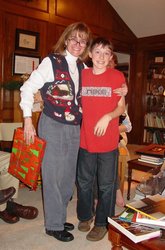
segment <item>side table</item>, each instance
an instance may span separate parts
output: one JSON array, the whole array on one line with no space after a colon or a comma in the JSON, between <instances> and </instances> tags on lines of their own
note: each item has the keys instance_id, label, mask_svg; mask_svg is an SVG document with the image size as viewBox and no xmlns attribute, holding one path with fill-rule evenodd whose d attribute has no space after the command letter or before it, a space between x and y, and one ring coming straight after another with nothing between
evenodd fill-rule
<instances>
[{"instance_id":1,"label":"side table","mask_svg":"<svg viewBox=\"0 0 165 250\"><path fill-rule=\"evenodd\" d=\"M112 245L112 246L111 250L121 250L123 249L122 246L125 247L130 250L161 250L165 249L165 240L158 237L159 238L154 238L137 243L135 243L132 241L127 237L116 229L116 228L111 225L109 225L108 235L108 239L111 241Z\"/></svg>"},{"instance_id":2,"label":"side table","mask_svg":"<svg viewBox=\"0 0 165 250\"><path fill-rule=\"evenodd\" d=\"M157 165L143 162L139 161L137 160L139 159L134 159L129 161L128 162L128 177L127 179L128 183L127 200L131 199L130 198L130 194L131 184L132 181L139 182L139 181L132 179L132 169L137 170L145 172L151 171L149 170L154 169L154 172L155 174L159 172L162 165Z\"/></svg>"}]
</instances>

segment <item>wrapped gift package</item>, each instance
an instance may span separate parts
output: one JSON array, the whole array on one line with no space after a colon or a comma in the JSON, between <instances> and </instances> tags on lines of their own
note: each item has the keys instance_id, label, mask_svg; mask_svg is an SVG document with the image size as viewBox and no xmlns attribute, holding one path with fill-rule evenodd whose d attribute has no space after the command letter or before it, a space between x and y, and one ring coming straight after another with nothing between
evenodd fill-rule
<instances>
[{"instance_id":1,"label":"wrapped gift package","mask_svg":"<svg viewBox=\"0 0 165 250\"><path fill-rule=\"evenodd\" d=\"M17 128L14 134L12 150L11 154L9 167L8 172L17 178L22 182L28 186L33 190L36 190L39 176L40 176L40 170L43 157L46 144L46 142L42 139L36 136L35 137L34 143L27 145L24 139L24 135L23 130L22 128Z\"/></svg>"}]
</instances>

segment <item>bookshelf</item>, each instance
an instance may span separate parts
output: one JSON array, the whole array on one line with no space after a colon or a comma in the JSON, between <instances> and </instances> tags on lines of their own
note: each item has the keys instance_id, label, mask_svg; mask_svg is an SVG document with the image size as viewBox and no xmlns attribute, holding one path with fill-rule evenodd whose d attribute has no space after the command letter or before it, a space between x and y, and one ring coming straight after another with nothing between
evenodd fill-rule
<instances>
[{"instance_id":1,"label":"bookshelf","mask_svg":"<svg viewBox=\"0 0 165 250\"><path fill-rule=\"evenodd\" d=\"M144 126L143 143L149 144L147 143L165 144L165 52L161 52L159 53L154 53L149 55L148 60L148 64L146 78L146 94L144 99L145 103Z\"/></svg>"}]
</instances>

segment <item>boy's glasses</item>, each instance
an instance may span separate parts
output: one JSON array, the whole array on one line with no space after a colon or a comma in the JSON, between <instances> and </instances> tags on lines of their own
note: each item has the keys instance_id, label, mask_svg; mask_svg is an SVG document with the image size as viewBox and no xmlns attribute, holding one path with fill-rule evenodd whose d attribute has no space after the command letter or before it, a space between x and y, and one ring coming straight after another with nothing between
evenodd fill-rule
<instances>
[{"instance_id":1,"label":"boy's glasses","mask_svg":"<svg viewBox=\"0 0 165 250\"><path fill-rule=\"evenodd\" d=\"M68 40L73 44L71 45L75 45L79 44L79 46L84 47L82 48L86 47L87 43L85 40L78 41L74 38L69 38Z\"/></svg>"}]
</instances>

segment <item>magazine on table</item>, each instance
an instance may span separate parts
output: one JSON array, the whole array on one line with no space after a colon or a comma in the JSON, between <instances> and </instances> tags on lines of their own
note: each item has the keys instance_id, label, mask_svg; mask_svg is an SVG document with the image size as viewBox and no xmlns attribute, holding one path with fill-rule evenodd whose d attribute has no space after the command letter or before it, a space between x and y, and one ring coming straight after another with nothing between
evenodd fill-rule
<instances>
[{"instance_id":1,"label":"magazine on table","mask_svg":"<svg viewBox=\"0 0 165 250\"><path fill-rule=\"evenodd\" d=\"M119 217L111 217L113 218L108 217L108 222L118 230L125 235L131 240L136 243L149 239L161 236L161 231L159 228L155 227L155 228L147 226L142 225L137 223L133 223L120 220Z\"/></svg>"},{"instance_id":2,"label":"magazine on table","mask_svg":"<svg viewBox=\"0 0 165 250\"><path fill-rule=\"evenodd\" d=\"M151 195L147 197L140 200L137 200L133 202L126 204L126 207L128 207L136 211L141 213L150 218L154 220L155 219L164 219L165 217L165 197L159 194L155 194L157 195Z\"/></svg>"},{"instance_id":3,"label":"magazine on table","mask_svg":"<svg viewBox=\"0 0 165 250\"><path fill-rule=\"evenodd\" d=\"M132 209L127 207L119 216L119 219L127 222L136 222L137 211L136 213L136 211Z\"/></svg>"},{"instance_id":4,"label":"magazine on table","mask_svg":"<svg viewBox=\"0 0 165 250\"><path fill-rule=\"evenodd\" d=\"M138 212L137 211L135 221L138 223L145 225L154 226L164 229L165 229L165 218L161 219L154 220L150 218L149 217L142 214Z\"/></svg>"},{"instance_id":5,"label":"magazine on table","mask_svg":"<svg viewBox=\"0 0 165 250\"><path fill-rule=\"evenodd\" d=\"M138 161L148 163L155 165L162 165L164 163L162 162L155 162L148 160L139 158Z\"/></svg>"},{"instance_id":6,"label":"magazine on table","mask_svg":"<svg viewBox=\"0 0 165 250\"><path fill-rule=\"evenodd\" d=\"M164 162L164 158L155 157L151 156L145 155L142 154L140 157L141 160L146 160L157 163L163 163Z\"/></svg>"}]
</instances>

